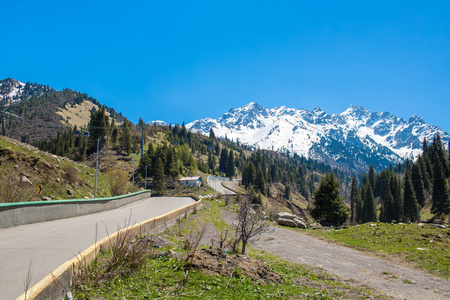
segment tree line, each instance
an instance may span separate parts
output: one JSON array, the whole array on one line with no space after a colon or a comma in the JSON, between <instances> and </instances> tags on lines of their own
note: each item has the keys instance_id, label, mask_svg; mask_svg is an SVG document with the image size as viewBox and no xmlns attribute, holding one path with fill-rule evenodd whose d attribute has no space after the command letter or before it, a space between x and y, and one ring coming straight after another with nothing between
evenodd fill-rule
<instances>
[{"instance_id":1,"label":"tree line","mask_svg":"<svg viewBox=\"0 0 450 300\"><path fill-rule=\"evenodd\" d=\"M351 210L351 223L360 223L376 221L387 222L420 222L420 210L427 204L431 202L431 212L439 217L450 213L450 198L448 188L448 182L450 175L450 162L446 156L445 147L438 133L429 146L425 138L423 142L423 151L414 162L408 160L403 164L375 173L373 166L358 180L355 175L352 180L350 200Z\"/></svg>"}]
</instances>

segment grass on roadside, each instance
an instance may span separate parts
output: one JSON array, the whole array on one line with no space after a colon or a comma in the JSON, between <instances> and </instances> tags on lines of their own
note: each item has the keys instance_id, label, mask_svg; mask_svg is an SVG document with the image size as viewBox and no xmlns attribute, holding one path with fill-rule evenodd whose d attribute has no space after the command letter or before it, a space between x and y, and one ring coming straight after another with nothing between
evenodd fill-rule
<instances>
[{"instance_id":1,"label":"grass on roadside","mask_svg":"<svg viewBox=\"0 0 450 300\"><path fill-rule=\"evenodd\" d=\"M368 223L357 226L353 226L346 229L331 230L327 229L309 231L311 234L335 241L355 247L379 253L384 253L394 255L407 262L411 262L421 268L425 269L438 276L450 279L450 228L443 229L427 224L420 226L417 224L404 224L376 223L376 227Z\"/></svg>"},{"instance_id":2,"label":"grass on roadside","mask_svg":"<svg viewBox=\"0 0 450 300\"><path fill-rule=\"evenodd\" d=\"M88 275L75 286L73 294L78 299L148 299L173 298L177 297L185 299L282 299L286 298L305 299L328 299L349 298L353 299L375 297L368 289L353 286L349 283L329 275L321 270L287 262L280 259L269 253L250 248L248 255L262 261L283 278L282 282L277 284L266 283L262 280L253 280L242 273L236 268L230 276L212 275L197 269L190 270L188 266L187 252L193 250L184 248L183 238L197 230L201 230L202 224L214 225L216 229L220 230L229 227L222 218L220 212L224 207L224 203L216 200L204 201L204 207L195 214L178 221L176 226L161 235L174 243L162 249L153 249L138 252L143 254L143 259L139 261L139 268L134 267L129 270L123 270L119 273L112 273L105 268L112 259L114 251L108 250L102 253L97 260L89 265L84 273ZM169 255L173 250L178 256ZM209 247L208 244L200 247ZM186 275L189 271L188 281Z\"/></svg>"}]
</instances>

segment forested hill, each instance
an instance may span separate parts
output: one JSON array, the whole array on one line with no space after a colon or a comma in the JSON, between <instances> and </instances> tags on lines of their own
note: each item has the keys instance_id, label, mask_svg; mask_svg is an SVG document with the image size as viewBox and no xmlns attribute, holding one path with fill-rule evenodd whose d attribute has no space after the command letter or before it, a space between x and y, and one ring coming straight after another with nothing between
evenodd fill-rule
<instances>
[{"instance_id":1,"label":"forested hill","mask_svg":"<svg viewBox=\"0 0 450 300\"><path fill-rule=\"evenodd\" d=\"M86 125L89 121L91 112L95 109L99 109L101 105L97 100L85 94L68 89L57 91L47 86L34 83L27 83L25 84L10 78L0 81L0 105L23 119L19 121L10 119L5 121L7 136L25 142L32 143L49 137L53 137L68 128L73 126L75 120ZM122 122L124 118L120 113L116 114L113 108L104 107L110 115L115 115L117 122Z\"/></svg>"}]
</instances>

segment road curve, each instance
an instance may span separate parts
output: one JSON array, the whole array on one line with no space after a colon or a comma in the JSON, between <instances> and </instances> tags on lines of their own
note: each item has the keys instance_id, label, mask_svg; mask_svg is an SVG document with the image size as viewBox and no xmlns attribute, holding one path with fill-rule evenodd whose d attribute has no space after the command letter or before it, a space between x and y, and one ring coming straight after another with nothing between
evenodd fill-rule
<instances>
[{"instance_id":1,"label":"road curve","mask_svg":"<svg viewBox=\"0 0 450 300\"><path fill-rule=\"evenodd\" d=\"M47 222L0 229L0 300L15 299L24 292L24 287L30 263L31 287L66 261L73 258L96 242L117 231L118 227L123 228L129 223L130 226L167 213L195 202L191 197L152 197L128 205L121 208L99 213Z\"/></svg>"},{"instance_id":2,"label":"road curve","mask_svg":"<svg viewBox=\"0 0 450 300\"><path fill-rule=\"evenodd\" d=\"M218 177L211 175L207 177L207 184L215 190L220 193L224 195L233 195L237 194L233 191L227 188L222 185L222 182L226 182L231 180L228 178L222 177Z\"/></svg>"}]
</instances>

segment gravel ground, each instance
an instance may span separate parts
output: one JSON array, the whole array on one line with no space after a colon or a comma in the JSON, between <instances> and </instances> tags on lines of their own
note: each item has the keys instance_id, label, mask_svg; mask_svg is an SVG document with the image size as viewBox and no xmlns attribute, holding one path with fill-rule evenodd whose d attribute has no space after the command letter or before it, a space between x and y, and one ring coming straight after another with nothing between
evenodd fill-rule
<instances>
[{"instance_id":1,"label":"gravel ground","mask_svg":"<svg viewBox=\"0 0 450 300\"><path fill-rule=\"evenodd\" d=\"M260 239L253 244L254 247L270 252L287 261L308 265L320 268L327 272L335 274L343 279L352 280L359 284L371 287L383 294L400 299L450 299L450 281L445 280L407 266L367 254L363 252L312 237L302 232L283 228L275 227L274 232L263 234ZM234 214L228 211L222 210L222 216L228 224L232 222Z\"/></svg>"}]
</instances>

